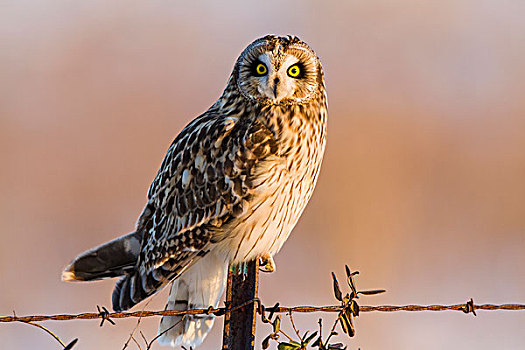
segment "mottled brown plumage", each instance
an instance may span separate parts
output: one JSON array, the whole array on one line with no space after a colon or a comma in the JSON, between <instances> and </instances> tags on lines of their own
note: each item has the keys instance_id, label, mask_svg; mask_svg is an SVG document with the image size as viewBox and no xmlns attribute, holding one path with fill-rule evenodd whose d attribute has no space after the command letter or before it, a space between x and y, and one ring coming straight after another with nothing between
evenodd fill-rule
<instances>
[{"instance_id":1,"label":"mottled brown plumage","mask_svg":"<svg viewBox=\"0 0 525 350\"><path fill-rule=\"evenodd\" d=\"M266 36L251 43L238 58L224 92L215 104L185 127L172 143L148 192L148 202L138 222L134 237L142 236L140 248L126 249L127 262L134 253L137 257L132 267L112 269L108 261L105 268L94 268L84 275L112 276L124 273L113 294L114 310L125 310L154 293L168 282L175 280L167 308L177 309L217 305L224 286L226 266L230 263L238 263L264 257L271 257L277 253L295 225L312 194L319 171L325 145L327 110L322 68L317 56L305 43L295 37ZM161 339L168 344L198 345L202 340L212 324L212 317L199 320L188 318L185 325L166 332ZM65 273L65 279L73 279L81 275L74 263ZM161 331L178 319L174 317L164 317L161 324ZM199 299L191 298L200 289L207 288L208 295ZM89 252L90 261L98 255L95 249ZM103 246L107 252L113 242Z\"/></svg>"}]
</instances>

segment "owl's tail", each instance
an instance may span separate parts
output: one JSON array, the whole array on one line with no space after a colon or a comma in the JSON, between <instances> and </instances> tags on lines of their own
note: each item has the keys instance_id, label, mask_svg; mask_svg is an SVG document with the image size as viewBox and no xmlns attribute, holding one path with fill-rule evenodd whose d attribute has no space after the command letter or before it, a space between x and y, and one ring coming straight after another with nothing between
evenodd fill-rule
<instances>
[{"instance_id":1,"label":"owl's tail","mask_svg":"<svg viewBox=\"0 0 525 350\"><path fill-rule=\"evenodd\" d=\"M217 307L226 285L227 277L227 263L222 259L216 256L212 251L198 261L173 282L165 310L182 310L208 308L209 306ZM158 331L159 337L158 342L162 345L177 346L182 345L188 348L194 348L201 344L211 329L214 322L215 315L186 315L184 316L163 316Z\"/></svg>"},{"instance_id":2,"label":"owl's tail","mask_svg":"<svg viewBox=\"0 0 525 350\"><path fill-rule=\"evenodd\" d=\"M124 282L129 283L135 275L134 271L141 247L142 234L133 232L80 254L62 273L62 279L67 282L80 281L88 281L123 276L117 283L114 293L114 297L120 295ZM204 309L210 306L217 307L226 285L227 277L227 262L211 251L189 268L172 283L166 310ZM188 315L184 316L166 316L162 317L158 332L160 336L158 340L160 344L175 346L181 345L194 348L201 344L211 329L215 317L211 315ZM122 309L119 303L114 303L114 309ZM126 305L125 310L135 304L134 300L132 305ZM133 290L128 287L124 290Z\"/></svg>"},{"instance_id":3,"label":"owl's tail","mask_svg":"<svg viewBox=\"0 0 525 350\"><path fill-rule=\"evenodd\" d=\"M87 251L79 255L70 265L66 267L62 274L62 280L67 282L82 281L90 281L121 276L128 273L133 270L138 258L140 250L142 238L142 234L137 232L134 232L118 238Z\"/></svg>"}]
</instances>

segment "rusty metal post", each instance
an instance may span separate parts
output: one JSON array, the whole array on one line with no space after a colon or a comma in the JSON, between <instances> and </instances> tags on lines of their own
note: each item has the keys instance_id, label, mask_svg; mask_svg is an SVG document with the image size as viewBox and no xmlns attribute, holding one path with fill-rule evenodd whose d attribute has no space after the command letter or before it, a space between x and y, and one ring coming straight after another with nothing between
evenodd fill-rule
<instances>
[{"instance_id":1,"label":"rusty metal post","mask_svg":"<svg viewBox=\"0 0 525 350\"><path fill-rule=\"evenodd\" d=\"M235 311L225 313L223 336L223 350L250 350L254 349L255 333L256 315L257 303L251 303ZM229 271L226 298L226 308L233 308L254 299L258 297L258 281L259 263L257 259L247 264L247 275L239 274Z\"/></svg>"}]
</instances>

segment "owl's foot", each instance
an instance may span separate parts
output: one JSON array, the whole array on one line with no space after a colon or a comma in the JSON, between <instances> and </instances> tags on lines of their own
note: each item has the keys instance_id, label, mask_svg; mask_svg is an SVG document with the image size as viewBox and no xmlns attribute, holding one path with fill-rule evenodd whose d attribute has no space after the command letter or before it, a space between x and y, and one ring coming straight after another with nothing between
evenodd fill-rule
<instances>
[{"instance_id":1,"label":"owl's foot","mask_svg":"<svg viewBox=\"0 0 525 350\"><path fill-rule=\"evenodd\" d=\"M276 265L274 260L272 256L268 254L266 254L260 258L259 266L260 271L268 273L273 273L276 269Z\"/></svg>"}]
</instances>

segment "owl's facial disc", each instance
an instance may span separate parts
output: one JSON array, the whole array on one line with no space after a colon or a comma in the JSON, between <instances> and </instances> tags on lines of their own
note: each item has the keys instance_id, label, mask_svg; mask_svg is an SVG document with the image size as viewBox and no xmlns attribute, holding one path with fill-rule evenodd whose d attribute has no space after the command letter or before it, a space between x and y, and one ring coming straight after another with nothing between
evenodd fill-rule
<instances>
[{"instance_id":1,"label":"owl's facial disc","mask_svg":"<svg viewBox=\"0 0 525 350\"><path fill-rule=\"evenodd\" d=\"M293 98L298 87L297 80L301 78L301 65L294 56L289 55L285 56L280 65L273 64L271 57L267 52L258 57L257 64L258 66L261 62L266 67L268 67L265 74L257 76L259 81L256 84L258 94L263 97L268 99L275 103L278 103L283 100ZM293 75L289 75L290 67L294 71ZM297 70L298 74L294 74Z\"/></svg>"},{"instance_id":2,"label":"owl's facial disc","mask_svg":"<svg viewBox=\"0 0 525 350\"><path fill-rule=\"evenodd\" d=\"M299 103L306 100L315 92L318 87L319 62L315 54L307 47L296 45L283 46L278 43L273 45L263 43L250 48L240 57L237 81L240 91L248 98L272 104L279 104L289 102Z\"/></svg>"}]
</instances>

